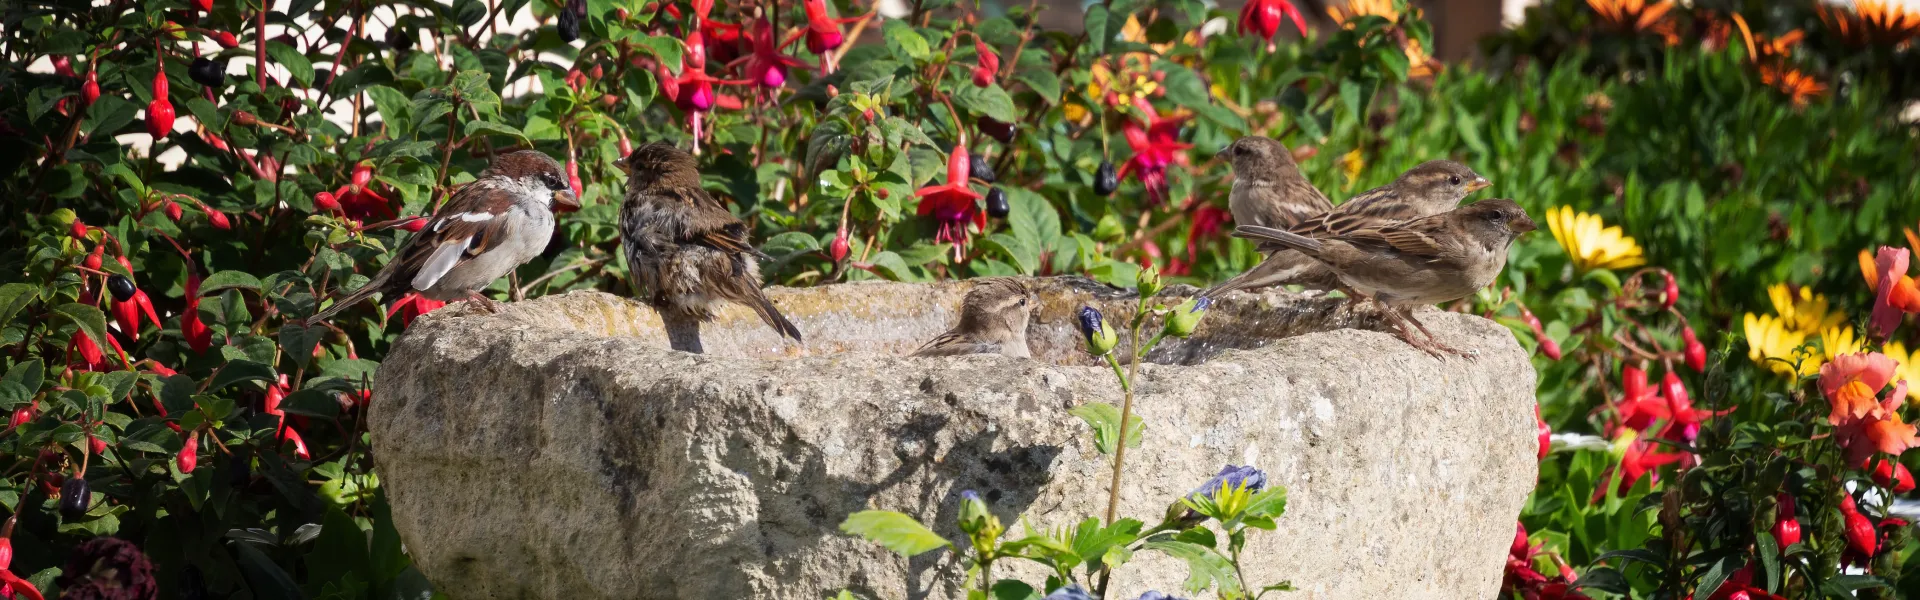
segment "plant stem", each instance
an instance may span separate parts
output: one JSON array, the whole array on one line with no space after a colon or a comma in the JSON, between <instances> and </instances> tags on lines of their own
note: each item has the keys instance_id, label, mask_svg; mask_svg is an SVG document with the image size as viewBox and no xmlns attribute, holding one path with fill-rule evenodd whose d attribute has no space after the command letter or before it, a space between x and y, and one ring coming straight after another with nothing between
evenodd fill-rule
<instances>
[{"instance_id":1,"label":"plant stem","mask_svg":"<svg viewBox=\"0 0 1920 600\"><path fill-rule=\"evenodd\" d=\"M1106 523L1110 526L1116 521L1127 441L1127 434L1134 397L1134 392L1130 382L1137 370L1139 358L1137 351L1124 374L1122 373L1116 360L1109 353L1108 361L1120 379L1124 395L1118 434L1113 463L1113 474L1110 485L1109 503L1106 512ZM1131 348L1137 349L1139 345L1139 337L1138 328L1131 328Z\"/></svg>"}]
</instances>

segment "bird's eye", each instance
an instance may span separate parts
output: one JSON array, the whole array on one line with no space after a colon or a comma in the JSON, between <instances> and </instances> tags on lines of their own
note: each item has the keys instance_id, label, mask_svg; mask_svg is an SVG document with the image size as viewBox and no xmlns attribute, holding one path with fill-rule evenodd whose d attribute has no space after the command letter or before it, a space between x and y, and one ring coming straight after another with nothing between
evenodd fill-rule
<instances>
[{"instance_id":1,"label":"bird's eye","mask_svg":"<svg viewBox=\"0 0 1920 600\"><path fill-rule=\"evenodd\" d=\"M1501 224L1505 222L1507 218L1507 214L1495 211L1488 214L1488 220L1496 224Z\"/></svg>"},{"instance_id":2,"label":"bird's eye","mask_svg":"<svg viewBox=\"0 0 1920 600\"><path fill-rule=\"evenodd\" d=\"M1448 179L1449 183L1456 186L1460 185L1462 182L1462 178L1457 175L1450 175Z\"/></svg>"},{"instance_id":3,"label":"bird's eye","mask_svg":"<svg viewBox=\"0 0 1920 600\"><path fill-rule=\"evenodd\" d=\"M544 185L551 190L558 191L568 189L568 185L555 175L549 174L543 174L541 178Z\"/></svg>"},{"instance_id":4,"label":"bird's eye","mask_svg":"<svg viewBox=\"0 0 1920 600\"><path fill-rule=\"evenodd\" d=\"M1025 297L1021 297L1018 302L1018 306L1026 306L1028 303L1028 299Z\"/></svg>"}]
</instances>

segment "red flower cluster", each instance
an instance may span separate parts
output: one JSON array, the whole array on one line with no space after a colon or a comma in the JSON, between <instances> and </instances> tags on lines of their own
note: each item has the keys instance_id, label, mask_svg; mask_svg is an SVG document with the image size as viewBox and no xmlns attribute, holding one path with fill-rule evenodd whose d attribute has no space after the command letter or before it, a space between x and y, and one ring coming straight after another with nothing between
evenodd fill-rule
<instances>
[{"instance_id":1,"label":"red flower cluster","mask_svg":"<svg viewBox=\"0 0 1920 600\"><path fill-rule=\"evenodd\" d=\"M1524 524L1517 524L1517 531L1508 556L1500 597L1505 598L1519 597L1525 600L1587 600L1587 596L1578 592L1576 583L1577 575L1559 556L1543 551L1540 545L1530 544ZM1534 568L1535 558L1544 554L1549 557L1557 568L1558 573L1552 576L1545 575Z\"/></svg>"},{"instance_id":2,"label":"red flower cluster","mask_svg":"<svg viewBox=\"0 0 1920 600\"><path fill-rule=\"evenodd\" d=\"M1183 116L1162 116L1142 98L1135 105L1151 117L1146 124L1130 119L1122 126L1123 134L1134 155L1120 169L1118 175L1122 178L1132 175L1141 182L1148 192L1149 204L1156 205L1164 201L1168 190L1166 175L1167 167L1175 163L1186 164L1187 158L1185 151L1193 146L1177 141L1181 127L1187 118Z\"/></svg>"}]
</instances>

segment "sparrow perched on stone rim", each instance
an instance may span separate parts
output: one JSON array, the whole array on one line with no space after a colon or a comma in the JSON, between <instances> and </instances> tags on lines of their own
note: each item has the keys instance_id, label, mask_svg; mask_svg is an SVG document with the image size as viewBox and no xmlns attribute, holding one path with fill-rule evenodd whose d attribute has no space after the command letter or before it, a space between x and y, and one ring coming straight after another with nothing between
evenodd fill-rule
<instances>
[{"instance_id":1,"label":"sparrow perched on stone rim","mask_svg":"<svg viewBox=\"0 0 1920 600\"><path fill-rule=\"evenodd\" d=\"M757 258L770 258L750 245L748 226L703 188L696 157L669 144L650 143L635 149L627 158L628 187L619 222L621 239L634 284L642 300L658 310L671 329L675 323L697 324L712 320L721 301L747 305L780 334L799 343L802 333L763 295Z\"/></svg>"},{"instance_id":2,"label":"sparrow perched on stone rim","mask_svg":"<svg viewBox=\"0 0 1920 600\"><path fill-rule=\"evenodd\" d=\"M443 301L474 299L491 313L499 307L480 292L502 276L544 252L555 226L554 211L580 207L561 165L547 155L530 149L499 155L478 179L458 189L424 226L401 246L395 257L367 283L304 321L309 324L322 321L376 293L390 294L417 291L426 298Z\"/></svg>"},{"instance_id":3,"label":"sparrow perched on stone rim","mask_svg":"<svg viewBox=\"0 0 1920 600\"><path fill-rule=\"evenodd\" d=\"M1235 177L1229 199L1229 206L1235 225L1252 225L1288 229L1305 220L1334 210L1326 196L1304 177L1288 148L1279 141L1261 136L1246 136L1235 141L1216 154L1229 162Z\"/></svg>"},{"instance_id":4,"label":"sparrow perched on stone rim","mask_svg":"<svg viewBox=\"0 0 1920 600\"><path fill-rule=\"evenodd\" d=\"M1443 213L1453 209L1468 195L1492 184L1465 165L1447 160L1434 160L1415 166L1387 185L1364 192L1329 211L1308 217L1291 226L1277 228L1308 237L1345 233ZM1291 283L1298 283L1314 289L1330 289L1338 286L1338 279L1322 266L1282 246L1263 244L1258 249L1270 254L1262 263L1203 292L1202 296L1215 297L1230 291Z\"/></svg>"},{"instance_id":5,"label":"sparrow perched on stone rim","mask_svg":"<svg viewBox=\"0 0 1920 600\"><path fill-rule=\"evenodd\" d=\"M1465 298L1491 283L1505 266L1509 245L1520 236L1535 229L1535 224L1518 204L1508 199L1494 199L1466 205L1449 212L1394 224L1342 233L1321 232L1311 236L1259 226L1238 227L1234 235L1291 249L1330 268L1347 288L1387 306L1407 343L1433 354L1443 351L1461 353L1438 342L1411 314L1410 308ZM1426 335L1426 340L1413 339L1408 323Z\"/></svg>"},{"instance_id":6,"label":"sparrow perched on stone rim","mask_svg":"<svg viewBox=\"0 0 1920 600\"><path fill-rule=\"evenodd\" d=\"M1026 334L1034 302L1032 293L1018 281L1010 278L990 278L979 281L965 296L960 307L960 318L952 328L927 342L908 356L917 357L931 357L994 353L1016 358L1031 358Z\"/></svg>"}]
</instances>

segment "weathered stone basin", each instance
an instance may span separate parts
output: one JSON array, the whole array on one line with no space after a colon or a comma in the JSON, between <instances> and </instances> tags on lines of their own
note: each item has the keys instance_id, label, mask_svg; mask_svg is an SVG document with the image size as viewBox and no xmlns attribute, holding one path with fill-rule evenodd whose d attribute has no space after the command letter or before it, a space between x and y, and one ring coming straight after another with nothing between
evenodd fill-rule
<instances>
[{"instance_id":1,"label":"weathered stone basin","mask_svg":"<svg viewBox=\"0 0 1920 600\"><path fill-rule=\"evenodd\" d=\"M1122 292L1075 278L1035 280L1041 301L1032 329L1034 361L988 356L914 360L898 356L947 327L968 284L868 283L770 291L770 296L809 338L806 347L786 346L744 308L705 328L706 356L669 351L651 310L615 296L581 292L518 303L490 317L453 306L414 324L379 370L371 425L376 459L407 549L438 589L455 598L738 598L821 599L845 587L871 598L960 598L949 554L907 559L837 531L846 514L871 507L906 511L958 540L952 521L962 489L979 490L1017 534L1021 514L1036 527L1060 527L1104 510L1108 464L1070 408L1091 401L1119 402L1116 381L1081 355L1071 314L1083 303L1098 303L1113 318L1133 300ZM1533 369L1507 329L1478 317L1430 311L1420 317L1451 345L1480 350L1478 359L1436 360L1379 331L1377 313L1337 309L1337 300L1273 292L1223 297L1193 340L1162 346L1139 376L1137 410L1146 423L1144 444L1130 452L1121 513L1152 522L1176 499L1228 463L1256 463L1292 492L1278 531L1252 537L1248 577L1263 584L1288 579L1301 589L1288 598L1488 598L1496 593L1515 518L1534 483ZM1167 557L1143 552L1116 577L1114 598L1133 598L1146 589L1178 590L1186 567Z\"/></svg>"}]
</instances>

